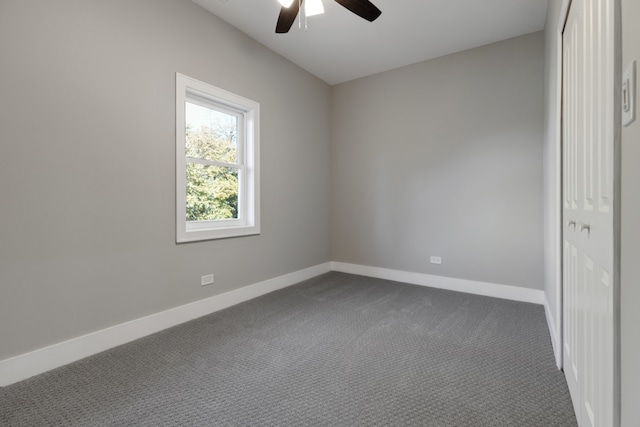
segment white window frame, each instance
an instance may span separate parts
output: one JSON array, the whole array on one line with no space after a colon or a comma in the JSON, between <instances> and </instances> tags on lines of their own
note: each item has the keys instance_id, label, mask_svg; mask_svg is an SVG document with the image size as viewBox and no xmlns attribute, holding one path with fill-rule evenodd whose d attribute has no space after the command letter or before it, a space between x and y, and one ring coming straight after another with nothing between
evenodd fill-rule
<instances>
[{"instance_id":1,"label":"white window frame","mask_svg":"<svg viewBox=\"0 0 640 427\"><path fill-rule=\"evenodd\" d=\"M260 234L259 147L259 103L176 72L176 242L179 243L235 237ZM215 166L230 166L219 162L190 158L185 156L186 136L186 100L236 116L239 120L238 148L237 157L238 164L232 166L238 169L238 219L195 221L186 221L186 163L200 163Z\"/></svg>"}]
</instances>

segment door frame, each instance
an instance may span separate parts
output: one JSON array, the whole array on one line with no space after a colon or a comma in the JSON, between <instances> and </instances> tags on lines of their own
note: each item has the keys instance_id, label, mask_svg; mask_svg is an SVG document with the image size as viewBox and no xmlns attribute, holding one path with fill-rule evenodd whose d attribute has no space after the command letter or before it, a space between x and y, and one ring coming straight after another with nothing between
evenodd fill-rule
<instances>
[{"instance_id":1,"label":"door frame","mask_svg":"<svg viewBox=\"0 0 640 427\"><path fill-rule=\"evenodd\" d=\"M556 84L555 103L556 113L554 118L555 134L552 148L555 152L555 163L552 167L554 175L554 193L551 201L554 215L553 238L555 253L555 275L554 280L556 299L555 322L554 326L556 333L554 347L557 365L560 370L564 367L563 354L563 305L563 253L562 249L563 235L562 189L563 185L562 175L563 119L562 113L563 107L563 33L572 0L561 0L560 14L554 28L556 40ZM614 233L613 276L614 298L613 304L614 318L614 427L620 426L621 408L621 353L620 320L621 307L620 296L620 275L621 207L621 137L622 61L621 0L614 0L614 127L614 187Z\"/></svg>"},{"instance_id":2,"label":"door frame","mask_svg":"<svg viewBox=\"0 0 640 427\"><path fill-rule=\"evenodd\" d=\"M557 366L560 370L564 367L563 352L563 345L564 341L563 330L563 240L563 211L562 206L563 191L562 169L563 157L562 153L563 143L562 135L563 129L563 79L563 59L564 55L563 42L563 33L572 0L562 0L559 18L555 27L556 37L556 80L557 84L555 98L556 114L554 118L555 129L554 148L556 162L553 169L554 173L555 193L553 198L554 224L555 273L555 295L556 299L555 322L556 341L555 346L555 353Z\"/></svg>"}]
</instances>

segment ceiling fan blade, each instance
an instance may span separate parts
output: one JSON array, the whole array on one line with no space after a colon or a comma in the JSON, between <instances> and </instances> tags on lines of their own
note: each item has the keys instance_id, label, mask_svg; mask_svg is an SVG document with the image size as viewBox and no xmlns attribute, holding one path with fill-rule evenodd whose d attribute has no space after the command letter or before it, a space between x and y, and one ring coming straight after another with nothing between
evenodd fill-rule
<instances>
[{"instance_id":1,"label":"ceiling fan blade","mask_svg":"<svg viewBox=\"0 0 640 427\"><path fill-rule=\"evenodd\" d=\"M276 27L276 33L287 33L290 29L295 21L299 11L300 6L303 1L294 0L290 7L286 8L282 7L279 15Z\"/></svg>"},{"instance_id":2,"label":"ceiling fan blade","mask_svg":"<svg viewBox=\"0 0 640 427\"><path fill-rule=\"evenodd\" d=\"M373 4L368 0L336 0L336 2L340 4L358 16L371 22L378 18L382 12Z\"/></svg>"}]
</instances>

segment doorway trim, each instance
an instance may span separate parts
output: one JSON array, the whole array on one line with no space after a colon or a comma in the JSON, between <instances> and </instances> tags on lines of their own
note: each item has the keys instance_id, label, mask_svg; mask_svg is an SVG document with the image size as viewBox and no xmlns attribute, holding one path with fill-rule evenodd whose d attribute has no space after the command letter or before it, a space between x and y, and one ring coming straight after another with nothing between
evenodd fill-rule
<instances>
[{"instance_id":1,"label":"doorway trim","mask_svg":"<svg viewBox=\"0 0 640 427\"><path fill-rule=\"evenodd\" d=\"M562 120L563 66L563 41L562 37L570 6L572 0L562 0L559 16L554 28L556 48L556 63L555 76L556 80L555 103L556 113L553 119L555 130L554 140L551 148L555 153L555 163L552 167L554 176L554 191L552 199L553 217L553 244L555 252L554 267L555 274L554 281L554 286L556 305L552 327L555 328L553 342L555 356L558 369L563 369L563 352L562 348L563 338L563 273L562 242L563 236L562 231L563 225L562 202Z\"/></svg>"}]
</instances>

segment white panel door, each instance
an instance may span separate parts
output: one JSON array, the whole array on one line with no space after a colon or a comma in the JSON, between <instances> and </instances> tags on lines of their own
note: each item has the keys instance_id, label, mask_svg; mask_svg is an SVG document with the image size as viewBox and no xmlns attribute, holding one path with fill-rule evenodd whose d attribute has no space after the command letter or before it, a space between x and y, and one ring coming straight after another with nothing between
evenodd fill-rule
<instances>
[{"instance_id":1,"label":"white panel door","mask_svg":"<svg viewBox=\"0 0 640 427\"><path fill-rule=\"evenodd\" d=\"M563 313L564 317L563 338L564 370L580 426L595 426L610 427L614 425L614 311L613 307L614 241L613 193L614 103L614 0L573 0L563 35Z\"/></svg>"}]
</instances>

